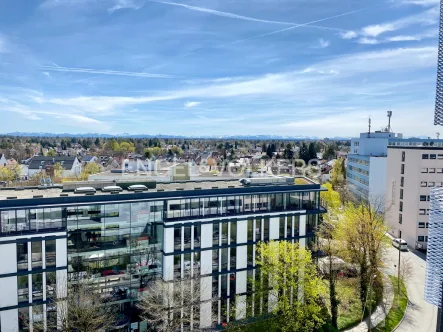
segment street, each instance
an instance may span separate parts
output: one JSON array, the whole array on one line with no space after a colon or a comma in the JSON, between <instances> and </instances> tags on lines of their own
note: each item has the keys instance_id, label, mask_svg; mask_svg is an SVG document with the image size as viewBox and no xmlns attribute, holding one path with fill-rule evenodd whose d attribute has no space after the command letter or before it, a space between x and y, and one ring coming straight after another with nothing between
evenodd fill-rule
<instances>
[{"instance_id":1,"label":"street","mask_svg":"<svg viewBox=\"0 0 443 332\"><path fill-rule=\"evenodd\" d=\"M414 273L413 277L406 283L409 299L409 305L406 311L405 318L395 332L432 332L436 331L437 315L437 308L432 305L424 301L424 290L426 263L425 254L411 249L405 253L405 251L401 252L401 257L409 260L412 266ZM398 264L398 250L392 246L387 249L384 260L386 267L386 273L393 275L397 275L397 269L393 266Z\"/></svg>"}]
</instances>

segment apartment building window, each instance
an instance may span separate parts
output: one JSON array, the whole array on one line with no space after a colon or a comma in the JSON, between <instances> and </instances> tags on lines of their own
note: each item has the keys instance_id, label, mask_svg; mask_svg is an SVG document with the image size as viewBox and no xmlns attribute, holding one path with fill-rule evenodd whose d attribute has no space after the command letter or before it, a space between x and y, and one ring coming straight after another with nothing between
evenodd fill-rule
<instances>
[{"instance_id":1,"label":"apartment building window","mask_svg":"<svg viewBox=\"0 0 443 332\"><path fill-rule=\"evenodd\" d=\"M425 239L424 236L418 236L417 238L418 242L424 242Z\"/></svg>"},{"instance_id":2,"label":"apartment building window","mask_svg":"<svg viewBox=\"0 0 443 332\"><path fill-rule=\"evenodd\" d=\"M281 239L285 238L285 223L286 217L280 217L279 222L279 238Z\"/></svg>"},{"instance_id":3,"label":"apartment building window","mask_svg":"<svg viewBox=\"0 0 443 332\"><path fill-rule=\"evenodd\" d=\"M56 265L56 240L46 240L45 243L45 251L46 263L46 267L52 267Z\"/></svg>"},{"instance_id":4,"label":"apartment building window","mask_svg":"<svg viewBox=\"0 0 443 332\"><path fill-rule=\"evenodd\" d=\"M401 174L404 174L405 166L405 164L401 164Z\"/></svg>"},{"instance_id":5,"label":"apartment building window","mask_svg":"<svg viewBox=\"0 0 443 332\"><path fill-rule=\"evenodd\" d=\"M429 223L426 223L426 228L429 228Z\"/></svg>"},{"instance_id":6,"label":"apartment building window","mask_svg":"<svg viewBox=\"0 0 443 332\"><path fill-rule=\"evenodd\" d=\"M429 215L430 211L430 209L426 209L426 215Z\"/></svg>"},{"instance_id":7,"label":"apartment building window","mask_svg":"<svg viewBox=\"0 0 443 332\"><path fill-rule=\"evenodd\" d=\"M197 225L193 227L194 231L194 248L200 248L201 242L201 225Z\"/></svg>"},{"instance_id":8,"label":"apartment building window","mask_svg":"<svg viewBox=\"0 0 443 332\"><path fill-rule=\"evenodd\" d=\"M426 195L420 195L420 201L426 201Z\"/></svg>"},{"instance_id":9,"label":"apartment building window","mask_svg":"<svg viewBox=\"0 0 443 332\"><path fill-rule=\"evenodd\" d=\"M443 173L443 168L437 168L436 171L437 169L437 173Z\"/></svg>"},{"instance_id":10,"label":"apartment building window","mask_svg":"<svg viewBox=\"0 0 443 332\"><path fill-rule=\"evenodd\" d=\"M419 222L418 224L418 228L425 228L425 223L423 222Z\"/></svg>"},{"instance_id":11,"label":"apartment building window","mask_svg":"<svg viewBox=\"0 0 443 332\"><path fill-rule=\"evenodd\" d=\"M419 209L419 215L425 215L426 213L426 209Z\"/></svg>"},{"instance_id":12,"label":"apartment building window","mask_svg":"<svg viewBox=\"0 0 443 332\"><path fill-rule=\"evenodd\" d=\"M435 173L435 168L429 168L429 173Z\"/></svg>"},{"instance_id":13,"label":"apartment building window","mask_svg":"<svg viewBox=\"0 0 443 332\"><path fill-rule=\"evenodd\" d=\"M39 241L35 241L37 242L31 242L32 258L32 268L35 269L42 268L42 243Z\"/></svg>"},{"instance_id":14,"label":"apartment building window","mask_svg":"<svg viewBox=\"0 0 443 332\"><path fill-rule=\"evenodd\" d=\"M28 270L28 243L26 242L24 243L17 243L17 270L19 271Z\"/></svg>"},{"instance_id":15,"label":"apartment building window","mask_svg":"<svg viewBox=\"0 0 443 332\"><path fill-rule=\"evenodd\" d=\"M400 199L403 199L403 189L400 189Z\"/></svg>"},{"instance_id":16,"label":"apartment building window","mask_svg":"<svg viewBox=\"0 0 443 332\"><path fill-rule=\"evenodd\" d=\"M428 187L434 187L435 186L435 182L428 182Z\"/></svg>"},{"instance_id":17,"label":"apartment building window","mask_svg":"<svg viewBox=\"0 0 443 332\"><path fill-rule=\"evenodd\" d=\"M254 225L254 220L252 219L248 219L248 229L247 240L249 241L253 241Z\"/></svg>"},{"instance_id":18,"label":"apartment building window","mask_svg":"<svg viewBox=\"0 0 443 332\"><path fill-rule=\"evenodd\" d=\"M436 159L436 154L430 154L430 159Z\"/></svg>"},{"instance_id":19,"label":"apartment building window","mask_svg":"<svg viewBox=\"0 0 443 332\"><path fill-rule=\"evenodd\" d=\"M427 187L427 182L426 181L422 181L421 183L421 187Z\"/></svg>"},{"instance_id":20,"label":"apartment building window","mask_svg":"<svg viewBox=\"0 0 443 332\"><path fill-rule=\"evenodd\" d=\"M219 223L214 223L213 226L213 246L218 246L219 244ZM253 223L253 220L252 221Z\"/></svg>"},{"instance_id":21,"label":"apartment building window","mask_svg":"<svg viewBox=\"0 0 443 332\"><path fill-rule=\"evenodd\" d=\"M402 175L400 185L402 188L404 185L404 178Z\"/></svg>"},{"instance_id":22,"label":"apartment building window","mask_svg":"<svg viewBox=\"0 0 443 332\"><path fill-rule=\"evenodd\" d=\"M221 244L227 244L228 242L228 223L226 222L222 223L221 224L221 240L222 240Z\"/></svg>"},{"instance_id":23,"label":"apartment building window","mask_svg":"<svg viewBox=\"0 0 443 332\"><path fill-rule=\"evenodd\" d=\"M443 187L443 182L436 182L436 187Z\"/></svg>"},{"instance_id":24,"label":"apartment building window","mask_svg":"<svg viewBox=\"0 0 443 332\"><path fill-rule=\"evenodd\" d=\"M405 162L405 151L402 151L402 157L401 161L404 162Z\"/></svg>"},{"instance_id":25,"label":"apartment building window","mask_svg":"<svg viewBox=\"0 0 443 332\"><path fill-rule=\"evenodd\" d=\"M429 154L422 154L422 159L429 159Z\"/></svg>"},{"instance_id":26,"label":"apartment building window","mask_svg":"<svg viewBox=\"0 0 443 332\"><path fill-rule=\"evenodd\" d=\"M399 224L402 224L402 215L400 212L399 217Z\"/></svg>"},{"instance_id":27,"label":"apartment building window","mask_svg":"<svg viewBox=\"0 0 443 332\"><path fill-rule=\"evenodd\" d=\"M427 201L430 201L430 195L427 196Z\"/></svg>"},{"instance_id":28,"label":"apartment building window","mask_svg":"<svg viewBox=\"0 0 443 332\"><path fill-rule=\"evenodd\" d=\"M29 290L28 275L17 276L18 296L18 302L20 303L24 303L22 302L28 303L29 301Z\"/></svg>"},{"instance_id":29,"label":"apartment building window","mask_svg":"<svg viewBox=\"0 0 443 332\"><path fill-rule=\"evenodd\" d=\"M443 154L439 154L437 155L438 159L443 159Z\"/></svg>"},{"instance_id":30,"label":"apartment building window","mask_svg":"<svg viewBox=\"0 0 443 332\"><path fill-rule=\"evenodd\" d=\"M184 234L184 249L190 249L191 247L191 226L188 226L183 228Z\"/></svg>"},{"instance_id":31,"label":"apartment building window","mask_svg":"<svg viewBox=\"0 0 443 332\"><path fill-rule=\"evenodd\" d=\"M428 173L428 168L422 168L421 171L421 173Z\"/></svg>"},{"instance_id":32,"label":"apartment building window","mask_svg":"<svg viewBox=\"0 0 443 332\"><path fill-rule=\"evenodd\" d=\"M237 236L236 222L230 222L230 243L232 244L236 243L236 234Z\"/></svg>"},{"instance_id":33,"label":"apartment building window","mask_svg":"<svg viewBox=\"0 0 443 332\"><path fill-rule=\"evenodd\" d=\"M403 210L403 203L401 200L399 206L399 211L402 212Z\"/></svg>"},{"instance_id":34,"label":"apartment building window","mask_svg":"<svg viewBox=\"0 0 443 332\"><path fill-rule=\"evenodd\" d=\"M56 272L46 272L46 298L55 298L56 294Z\"/></svg>"},{"instance_id":35,"label":"apartment building window","mask_svg":"<svg viewBox=\"0 0 443 332\"><path fill-rule=\"evenodd\" d=\"M36 273L38 274L32 274L32 297L33 301L38 300L42 300L43 298L43 278L41 273Z\"/></svg>"}]
</instances>

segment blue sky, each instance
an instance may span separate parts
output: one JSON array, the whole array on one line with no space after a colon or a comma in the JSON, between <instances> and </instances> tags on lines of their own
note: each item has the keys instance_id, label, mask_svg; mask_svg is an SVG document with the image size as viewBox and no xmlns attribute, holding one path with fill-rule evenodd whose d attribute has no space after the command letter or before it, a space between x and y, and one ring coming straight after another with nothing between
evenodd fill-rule
<instances>
[{"instance_id":1,"label":"blue sky","mask_svg":"<svg viewBox=\"0 0 443 332\"><path fill-rule=\"evenodd\" d=\"M1 132L24 131L35 132L175 134L180 135L237 135L260 134L325 136L354 136L366 129L368 116L372 117L373 129L386 125L386 110L393 110L392 128L407 135L434 135L438 130L433 124L437 53L439 0L180 0L173 1L123 0L2 0L0 4L0 100Z\"/></svg>"}]
</instances>

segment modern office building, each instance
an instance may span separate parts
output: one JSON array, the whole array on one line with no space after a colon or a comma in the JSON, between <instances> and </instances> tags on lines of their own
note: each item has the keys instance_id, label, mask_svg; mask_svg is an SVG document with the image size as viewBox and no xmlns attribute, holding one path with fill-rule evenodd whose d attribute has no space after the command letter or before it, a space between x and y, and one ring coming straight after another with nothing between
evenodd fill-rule
<instances>
[{"instance_id":1,"label":"modern office building","mask_svg":"<svg viewBox=\"0 0 443 332\"><path fill-rule=\"evenodd\" d=\"M411 248L427 249L430 203L430 188L443 187L443 141L439 140L408 139L400 141L391 141L388 147L386 184L386 221L393 236L399 236L400 230L402 239L406 240Z\"/></svg>"},{"instance_id":2,"label":"modern office building","mask_svg":"<svg viewBox=\"0 0 443 332\"><path fill-rule=\"evenodd\" d=\"M385 195L386 182L387 152L387 146L392 139L401 139L403 134L396 134L389 131L378 131L372 132L361 133L359 138L355 138L351 139L351 145L347 160L347 171L346 175L347 181L347 187L356 197L360 197L364 199L368 199L377 197L381 197Z\"/></svg>"},{"instance_id":3,"label":"modern office building","mask_svg":"<svg viewBox=\"0 0 443 332\"><path fill-rule=\"evenodd\" d=\"M122 331L146 331L146 322L139 322L135 305L149 282L157 278L167 281L175 280L189 273L200 275L202 284L201 297L201 314L194 326L205 328L220 326L230 318L244 319L244 311L238 309L246 302L248 278L255 276L255 246L259 241L284 240L298 242L301 247L312 248L315 241L314 232L320 214L326 211L320 205L321 186L305 178L298 178L282 184L263 183L244 186L237 180L192 182L157 183L154 188L144 192L105 193L98 190L95 194L75 194L59 187L9 190L0 190L0 330L11 332L25 330L29 325L25 320L44 322L51 315L58 315L52 301L56 290L67 289L67 283L87 273L96 285L97 295L118 308L124 318L120 319ZM269 308L262 305L254 314L266 313Z\"/></svg>"}]
</instances>

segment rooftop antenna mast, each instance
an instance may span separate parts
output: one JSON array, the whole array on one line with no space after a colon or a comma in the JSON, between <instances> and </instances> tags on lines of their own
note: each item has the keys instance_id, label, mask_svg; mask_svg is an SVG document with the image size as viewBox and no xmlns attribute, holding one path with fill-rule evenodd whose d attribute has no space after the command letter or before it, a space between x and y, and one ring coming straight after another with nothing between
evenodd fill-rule
<instances>
[{"instance_id":1,"label":"rooftop antenna mast","mask_svg":"<svg viewBox=\"0 0 443 332\"><path fill-rule=\"evenodd\" d=\"M369 116L368 123L368 137L367 135L368 139L370 137L371 129L371 119Z\"/></svg>"},{"instance_id":2,"label":"rooftop antenna mast","mask_svg":"<svg viewBox=\"0 0 443 332\"><path fill-rule=\"evenodd\" d=\"M391 123L392 111L387 111L388 120L388 124L387 131L390 132L391 132Z\"/></svg>"},{"instance_id":3,"label":"rooftop antenna mast","mask_svg":"<svg viewBox=\"0 0 443 332\"><path fill-rule=\"evenodd\" d=\"M440 133L438 132L436 134L438 140L440 136Z\"/></svg>"}]
</instances>

